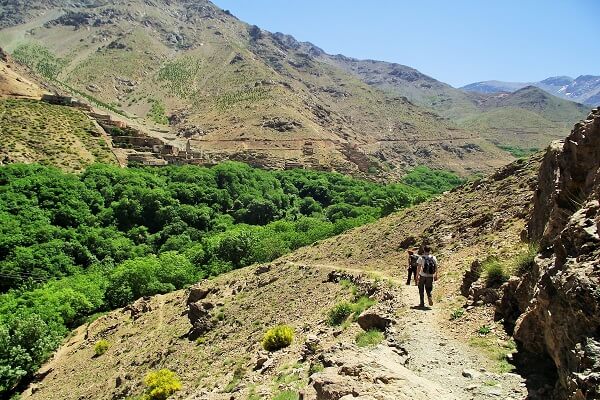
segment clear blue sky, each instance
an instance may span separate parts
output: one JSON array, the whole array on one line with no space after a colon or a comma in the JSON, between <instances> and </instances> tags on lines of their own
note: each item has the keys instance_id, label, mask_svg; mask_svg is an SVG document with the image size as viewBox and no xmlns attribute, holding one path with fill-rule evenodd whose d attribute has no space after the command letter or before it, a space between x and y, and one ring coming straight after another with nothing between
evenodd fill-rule
<instances>
[{"instance_id":1,"label":"clear blue sky","mask_svg":"<svg viewBox=\"0 0 600 400\"><path fill-rule=\"evenodd\" d=\"M420 0L416 1L388 0L214 0L217 5L249 23L274 32L278 31L295 36L298 40L311 42L330 53L395 62L413 67L435 78L455 86L484 80L537 81L550 76L563 75L577 76L584 74L600 75L600 0Z\"/></svg>"}]
</instances>

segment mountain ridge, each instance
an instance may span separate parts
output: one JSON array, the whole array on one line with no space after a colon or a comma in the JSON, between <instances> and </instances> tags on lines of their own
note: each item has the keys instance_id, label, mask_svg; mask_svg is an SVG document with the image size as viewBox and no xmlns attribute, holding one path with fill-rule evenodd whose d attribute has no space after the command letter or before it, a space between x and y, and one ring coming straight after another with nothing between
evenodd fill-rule
<instances>
[{"instance_id":1,"label":"mountain ridge","mask_svg":"<svg viewBox=\"0 0 600 400\"><path fill-rule=\"evenodd\" d=\"M596 106L600 105L600 76L588 75L581 75L576 78L565 76L550 77L538 82L523 83L498 81L496 80L477 82L463 86L460 89L467 92L488 93L513 92L527 86L535 86L555 96L573 101L591 106Z\"/></svg>"}]
</instances>

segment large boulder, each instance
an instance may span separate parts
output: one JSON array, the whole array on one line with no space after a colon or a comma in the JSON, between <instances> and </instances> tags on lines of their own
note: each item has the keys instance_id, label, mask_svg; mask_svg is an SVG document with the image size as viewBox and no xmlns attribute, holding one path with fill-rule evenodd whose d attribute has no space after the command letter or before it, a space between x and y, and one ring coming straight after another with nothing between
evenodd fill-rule
<instances>
[{"instance_id":1,"label":"large boulder","mask_svg":"<svg viewBox=\"0 0 600 400\"><path fill-rule=\"evenodd\" d=\"M384 332L392 325L396 322L392 315L388 312L378 307L374 307L365 311L358 317L356 321L363 330L368 331L374 329Z\"/></svg>"}]
</instances>

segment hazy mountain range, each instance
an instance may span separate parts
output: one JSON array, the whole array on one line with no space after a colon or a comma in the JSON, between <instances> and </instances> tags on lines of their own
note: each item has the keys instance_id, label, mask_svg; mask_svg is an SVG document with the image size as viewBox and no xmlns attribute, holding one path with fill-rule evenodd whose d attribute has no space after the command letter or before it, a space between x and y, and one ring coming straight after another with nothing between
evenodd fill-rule
<instances>
[{"instance_id":1,"label":"hazy mountain range","mask_svg":"<svg viewBox=\"0 0 600 400\"><path fill-rule=\"evenodd\" d=\"M494 80L474 83L461 87L462 90L470 92L487 93L512 92L523 88L527 86L535 86L555 96L591 106L595 106L600 105L600 76L586 75L582 75L574 79L566 76L551 77L538 82L526 83L496 81Z\"/></svg>"}]
</instances>

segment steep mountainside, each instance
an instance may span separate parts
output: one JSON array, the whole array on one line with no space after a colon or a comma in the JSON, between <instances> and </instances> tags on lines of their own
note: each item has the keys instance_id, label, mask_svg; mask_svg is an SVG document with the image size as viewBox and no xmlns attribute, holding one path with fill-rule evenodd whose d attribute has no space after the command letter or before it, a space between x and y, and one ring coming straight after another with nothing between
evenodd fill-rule
<instances>
[{"instance_id":1,"label":"steep mountainside","mask_svg":"<svg viewBox=\"0 0 600 400\"><path fill-rule=\"evenodd\" d=\"M461 90L469 92L488 93L511 92L521 89L527 86L535 86L555 96L591 106L596 106L600 105L600 76L583 75L574 79L567 76L551 77L541 81L532 83L519 83L513 82L491 81L478 82L461 87Z\"/></svg>"},{"instance_id":2,"label":"steep mountainside","mask_svg":"<svg viewBox=\"0 0 600 400\"><path fill-rule=\"evenodd\" d=\"M147 372L167 367L181 376L182 388L172 399L247 399L305 395L305 399L379 398L402 399L465 399L513 398L582 400L597 398L597 293L598 240L599 110L595 110L564 142L555 144L545 155L518 161L488 177L468 184L431 201L300 250L267 265L257 265L205 281L188 290L141 300L78 328L52 361L39 371L36 383L23 393L23 399L113 399L136 395L144 391L142 380ZM435 287L433 312L408 309L416 301L414 288L404 286L406 249L428 243L439 258L441 278ZM291 346L272 353L261 350L261 338L270 327L287 323L297 332ZM337 327L330 324L333 309L346 301L350 310L362 303L358 316ZM366 331L377 327L383 334L370 346L362 347ZM514 360L526 379L505 372L512 370L507 360ZM102 340L108 343L106 352L97 353L93 347ZM533 259L534 245L539 240L542 253ZM358 299L369 295L371 303ZM514 333L517 349L509 335Z\"/></svg>"},{"instance_id":3,"label":"steep mountainside","mask_svg":"<svg viewBox=\"0 0 600 400\"><path fill-rule=\"evenodd\" d=\"M400 172L408 167L421 164L450 169L466 174L499 166L511 158L474 132L465 131L451 122L396 95L386 93L366 84L352 74L321 60L323 52L312 44L300 43L289 36L266 32L242 22L207 1L131 1L127 3L102 0L91 2L34 2L31 8L20 7L21 2L9 1L16 13L11 26L0 30L0 43L18 60L28 65L66 91L88 99L96 106L180 148L184 148L189 138L192 148L211 161L230 158L270 167L293 167L298 165L361 174Z\"/></svg>"},{"instance_id":4,"label":"steep mountainside","mask_svg":"<svg viewBox=\"0 0 600 400\"><path fill-rule=\"evenodd\" d=\"M324 55L325 61L352 73L368 84L387 92L407 97L411 102L430 109L439 114L450 119L464 129L475 132L497 145L524 148L544 148L550 140L561 138L575 122L585 117L590 108L550 96L540 90L528 88L512 95L483 90L481 94L461 91L421 73L414 69L403 65L371 60L359 60L342 56L332 56ZM514 90L526 88L527 84L521 85L514 84Z\"/></svg>"},{"instance_id":5,"label":"steep mountainside","mask_svg":"<svg viewBox=\"0 0 600 400\"><path fill-rule=\"evenodd\" d=\"M600 385L597 378L600 371L600 345L598 312L600 305L598 270L600 259L600 206L598 200L600 196L600 109L595 109L586 120L576 125L571 134L565 141L555 143L545 156L539 174L533 212L528 225L529 239L540 243L541 252L522 279L511 280L506 286L499 314L513 324L515 337L530 354L547 358L556 370L558 378L555 388L555 397L561 399L594 399L600 397Z\"/></svg>"}]
</instances>

